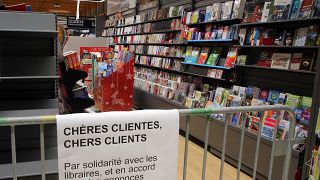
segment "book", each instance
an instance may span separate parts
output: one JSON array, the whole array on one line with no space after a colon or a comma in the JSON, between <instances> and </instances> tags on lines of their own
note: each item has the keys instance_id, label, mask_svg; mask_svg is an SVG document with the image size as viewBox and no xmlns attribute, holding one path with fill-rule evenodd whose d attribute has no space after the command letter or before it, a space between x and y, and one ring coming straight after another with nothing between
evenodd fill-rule
<instances>
[{"instance_id":1,"label":"book","mask_svg":"<svg viewBox=\"0 0 320 180\"><path fill-rule=\"evenodd\" d=\"M246 92L245 98L246 96L245 100L250 101L253 99L254 89L254 87L252 86L248 86L246 89L245 94Z\"/></svg>"},{"instance_id":2,"label":"book","mask_svg":"<svg viewBox=\"0 0 320 180\"><path fill-rule=\"evenodd\" d=\"M299 19L303 19L310 18L312 16L312 12L314 5L314 0L303 0L301 5L299 15Z\"/></svg>"},{"instance_id":3,"label":"book","mask_svg":"<svg viewBox=\"0 0 320 180\"><path fill-rule=\"evenodd\" d=\"M191 24L192 20L191 22L192 18L192 12L188 12L186 18L186 24Z\"/></svg>"},{"instance_id":4,"label":"book","mask_svg":"<svg viewBox=\"0 0 320 180\"><path fill-rule=\"evenodd\" d=\"M229 39L228 36L228 32L229 34L230 30L229 26L224 26L223 29L222 39Z\"/></svg>"},{"instance_id":5,"label":"book","mask_svg":"<svg viewBox=\"0 0 320 180\"><path fill-rule=\"evenodd\" d=\"M290 65L290 69L293 70L299 70L300 68L301 63L302 59L302 53L293 53Z\"/></svg>"},{"instance_id":6,"label":"book","mask_svg":"<svg viewBox=\"0 0 320 180\"><path fill-rule=\"evenodd\" d=\"M205 63L208 65L216 65L216 64L218 60L220 55L219 54L211 53L208 58L207 62Z\"/></svg>"},{"instance_id":7,"label":"book","mask_svg":"<svg viewBox=\"0 0 320 180\"><path fill-rule=\"evenodd\" d=\"M305 70L310 71L312 67L315 55L315 52L311 50L307 51L303 51L302 54L302 58L300 68L300 70Z\"/></svg>"},{"instance_id":8,"label":"book","mask_svg":"<svg viewBox=\"0 0 320 180\"><path fill-rule=\"evenodd\" d=\"M267 22L268 20L269 15L270 11L270 9L272 2L265 2L264 5L262 13L261 22Z\"/></svg>"},{"instance_id":9,"label":"book","mask_svg":"<svg viewBox=\"0 0 320 180\"><path fill-rule=\"evenodd\" d=\"M271 67L272 60L272 56L274 52L273 50L263 50L260 54L260 59L258 60L258 64L257 64L258 66L267 67Z\"/></svg>"},{"instance_id":10,"label":"book","mask_svg":"<svg viewBox=\"0 0 320 180\"><path fill-rule=\"evenodd\" d=\"M306 44L304 45L309 46L314 46L316 45L316 41L318 36L318 25L312 25L308 27L308 33L306 39Z\"/></svg>"},{"instance_id":11,"label":"book","mask_svg":"<svg viewBox=\"0 0 320 180\"><path fill-rule=\"evenodd\" d=\"M276 120L272 118L266 117L263 124L261 132L261 135L266 138L272 140L274 136L274 129L276 124Z\"/></svg>"},{"instance_id":12,"label":"book","mask_svg":"<svg viewBox=\"0 0 320 180\"><path fill-rule=\"evenodd\" d=\"M320 17L320 0L316 0L318 1L315 3L314 13L314 17Z\"/></svg>"},{"instance_id":13,"label":"book","mask_svg":"<svg viewBox=\"0 0 320 180\"><path fill-rule=\"evenodd\" d=\"M270 105L278 104L280 93L280 91L276 90L270 90L269 93L267 102L271 104Z\"/></svg>"},{"instance_id":14,"label":"book","mask_svg":"<svg viewBox=\"0 0 320 180\"><path fill-rule=\"evenodd\" d=\"M287 96L285 105L288 106L292 107L293 108L298 108L300 103L300 99L301 97L297 95L295 95L288 93Z\"/></svg>"},{"instance_id":15,"label":"book","mask_svg":"<svg viewBox=\"0 0 320 180\"><path fill-rule=\"evenodd\" d=\"M284 43L285 46L292 46L293 44L294 35L294 31L288 30L287 30L285 34L285 38Z\"/></svg>"},{"instance_id":16,"label":"book","mask_svg":"<svg viewBox=\"0 0 320 180\"><path fill-rule=\"evenodd\" d=\"M212 26L210 25L206 25L205 30L205 35L204 39L206 40L210 40L211 38Z\"/></svg>"},{"instance_id":17,"label":"book","mask_svg":"<svg viewBox=\"0 0 320 180\"><path fill-rule=\"evenodd\" d=\"M269 91L265 90L261 90L259 97L260 100L264 102L267 102L268 98Z\"/></svg>"},{"instance_id":18,"label":"book","mask_svg":"<svg viewBox=\"0 0 320 180\"><path fill-rule=\"evenodd\" d=\"M285 69L289 69L291 57L291 54L289 53L273 53L272 57L272 61L271 66L273 68Z\"/></svg>"},{"instance_id":19,"label":"book","mask_svg":"<svg viewBox=\"0 0 320 180\"><path fill-rule=\"evenodd\" d=\"M226 60L224 66L227 67L234 67L234 65L237 59L238 53L239 48L229 48L229 49Z\"/></svg>"},{"instance_id":20,"label":"book","mask_svg":"<svg viewBox=\"0 0 320 180\"><path fill-rule=\"evenodd\" d=\"M272 5L269 17L269 21L273 21L286 20L288 18L290 9L291 0L274 0L273 5Z\"/></svg>"},{"instance_id":21,"label":"book","mask_svg":"<svg viewBox=\"0 0 320 180\"><path fill-rule=\"evenodd\" d=\"M228 1L223 3L222 2L221 13L221 20L231 19L229 18L231 18L233 3L233 1Z\"/></svg>"},{"instance_id":22,"label":"book","mask_svg":"<svg viewBox=\"0 0 320 180\"><path fill-rule=\"evenodd\" d=\"M261 34L259 40L259 44L262 45L274 45L276 33L277 31L276 29L264 28L261 29Z\"/></svg>"},{"instance_id":23,"label":"book","mask_svg":"<svg viewBox=\"0 0 320 180\"><path fill-rule=\"evenodd\" d=\"M299 12L301 4L303 0L293 0L292 3L290 14L289 18L290 20L295 19L297 19L299 15Z\"/></svg>"},{"instance_id":24,"label":"book","mask_svg":"<svg viewBox=\"0 0 320 180\"><path fill-rule=\"evenodd\" d=\"M253 132L258 133L259 129L260 119L261 118L253 116L249 116L249 131Z\"/></svg>"},{"instance_id":25,"label":"book","mask_svg":"<svg viewBox=\"0 0 320 180\"><path fill-rule=\"evenodd\" d=\"M252 32L250 36L250 45L253 46L259 46L260 44L260 36L261 28L259 27L254 27L253 29L252 27Z\"/></svg>"},{"instance_id":26,"label":"book","mask_svg":"<svg viewBox=\"0 0 320 180\"><path fill-rule=\"evenodd\" d=\"M246 99L246 87L239 87L239 91L238 95L243 99Z\"/></svg>"},{"instance_id":27,"label":"book","mask_svg":"<svg viewBox=\"0 0 320 180\"><path fill-rule=\"evenodd\" d=\"M242 65L246 65L247 55L239 55L237 59L237 64Z\"/></svg>"},{"instance_id":28,"label":"book","mask_svg":"<svg viewBox=\"0 0 320 180\"><path fill-rule=\"evenodd\" d=\"M201 50L201 54L200 55L197 63L200 64L205 64L208 56L209 50L209 48L205 47Z\"/></svg>"},{"instance_id":29,"label":"book","mask_svg":"<svg viewBox=\"0 0 320 180\"><path fill-rule=\"evenodd\" d=\"M240 28L239 33L238 37L239 35L239 41L240 45L244 45L245 40L246 36L247 28Z\"/></svg>"},{"instance_id":30,"label":"book","mask_svg":"<svg viewBox=\"0 0 320 180\"><path fill-rule=\"evenodd\" d=\"M217 32L216 39L222 39L223 34L224 30L224 28L225 27L221 26L219 28L218 26Z\"/></svg>"},{"instance_id":31,"label":"book","mask_svg":"<svg viewBox=\"0 0 320 180\"><path fill-rule=\"evenodd\" d=\"M211 21L212 13L212 6L206 6L206 10L205 17L204 21L206 22Z\"/></svg>"},{"instance_id":32,"label":"book","mask_svg":"<svg viewBox=\"0 0 320 180\"><path fill-rule=\"evenodd\" d=\"M217 2L215 3L213 3L212 8L212 16L210 20L212 21L219 20L220 20L221 10L221 3Z\"/></svg>"},{"instance_id":33,"label":"book","mask_svg":"<svg viewBox=\"0 0 320 180\"><path fill-rule=\"evenodd\" d=\"M193 62L191 60L191 56L193 47L192 46L188 46L186 49L185 58L184 62L189 63Z\"/></svg>"},{"instance_id":34,"label":"book","mask_svg":"<svg viewBox=\"0 0 320 180\"><path fill-rule=\"evenodd\" d=\"M254 14L255 6L255 1L253 0L248 0L247 2L246 0L245 9L244 15L243 22L247 23L251 23L256 22L256 21Z\"/></svg>"},{"instance_id":35,"label":"book","mask_svg":"<svg viewBox=\"0 0 320 180\"><path fill-rule=\"evenodd\" d=\"M244 10L245 6L245 2L247 1L243 0L235 0L233 6L232 14L231 18L234 19L242 19L243 17Z\"/></svg>"},{"instance_id":36,"label":"book","mask_svg":"<svg viewBox=\"0 0 320 180\"><path fill-rule=\"evenodd\" d=\"M193 24L198 23L199 17L199 11L197 10L195 11L193 11L191 19L191 23Z\"/></svg>"},{"instance_id":37,"label":"book","mask_svg":"<svg viewBox=\"0 0 320 180\"><path fill-rule=\"evenodd\" d=\"M241 86L233 85L232 90L232 94L238 96L240 87Z\"/></svg>"},{"instance_id":38,"label":"book","mask_svg":"<svg viewBox=\"0 0 320 180\"><path fill-rule=\"evenodd\" d=\"M211 77L215 78L216 74L216 69L208 69L207 76L210 77Z\"/></svg>"},{"instance_id":39,"label":"book","mask_svg":"<svg viewBox=\"0 0 320 180\"><path fill-rule=\"evenodd\" d=\"M280 104L284 105L286 100L287 94L285 93L280 93L278 101L278 104Z\"/></svg>"},{"instance_id":40,"label":"book","mask_svg":"<svg viewBox=\"0 0 320 180\"><path fill-rule=\"evenodd\" d=\"M226 91L225 89L221 87L217 87L213 103L213 107L216 108L224 107L226 105L226 101L227 97Z\"/></svg>"},{"instance_id":41,"label":"book","mask_svg":"<svg viewBox=\"0 0 320 180\"><path fill-rule=\"evenodd\" d=\"M194 47L191 54L191 63L196 63L198 59L200 52L200 47Z\"/></svg>"}]
</instances>

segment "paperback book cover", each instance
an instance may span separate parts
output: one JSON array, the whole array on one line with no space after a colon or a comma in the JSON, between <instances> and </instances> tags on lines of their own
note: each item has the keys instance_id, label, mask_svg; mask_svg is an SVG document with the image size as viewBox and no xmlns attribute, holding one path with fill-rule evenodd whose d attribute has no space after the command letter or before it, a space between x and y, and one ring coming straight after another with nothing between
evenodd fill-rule
<instances>
[{"instance_id":1,"label":"paperback book cover","mask_svg":"<svg viewBox=\"0 0 320 180\"><path fill-rule=\"evenodd\" d=\"M232 11L233 1L228 1L224 3L222 3L221 19L222 20L230 19L231 17Z\"/></svg>"},{"instance_id":2,"label":"paperback book cover","mask_svg":"<svg viewBox=\"0 0 320 180\"><path fill-rule=\"evenodd\" d=\"M302 53L293 53L291 61L290 68L292 70L299 70L300 68L301 63L302 59Z\"/></svg>"},{"instance_id":3,"label":"paperback book cover","mask_svg":"<svg viewBox=\"0 0 320 180\"><path fill-rule=\"evenodd\" d=\"M320 17L320 0L317 0L316 4L315 5L314 13L314 17Z\"/></svg>"},{"instance_id":4,"label":"paperback book cover","mask_svg":"<svg viewBox=\"0 0 320 180\"><path fill-rule=\"evenodd\" d=\"M211 53L209 56L209 57L206 63L208 65L216 65L219 58L219 54Z\"/></svg>"},{"instance_id":5,"label":"paperback book cover","mask_svg":"<svg viewBox=\"0 0 320 180\"><path fill-rule=\"evenodd\" d=\"M206 25L205 30L205 35L204 39L206 40L210 40L211 38L212 26L210 25Z\"/></svg>"},{"instance_id":6,"label":"paperback book cover","mask_svg":"<svg viewBox=\"0 0 320 180\"><path fill-rule=\"evenodd\" d=\"M270 90L269 93L268 99L268 103L270 103L270 105L278 104L279 101L280 91L276 90Z\"/></svg>"},{"instance_id":7,"label":"paperback book cover","mask_svg":"<svg viewBox=\"0 0 320 180\"><path fill-rule=\"evenodd\" d=\"M289 53L273 53L272 57L272 61L271 66L273 68L285 69L289 69L291 57L291 54Z\"/></svg>"},{"instance_id":8,"label":"paperback book cover","mask_svg":"<svg viewBox=\"0 0 320 180\"><path fill-rule=\"evenodd\" d=\"M204 21L206 22L211 21L212 13L212 6L207 6L206 9L205 20Z\"/></svg>"},{"instance_id":9,"label":"paperback book cover","mask_svg":"<svg viewBox=\"0 0 320 180\"><path fill-rule=\"evenodd\" d=\"M269 91L266 90L262 90L260 93L259 98L261 101L266 102L267 102L268 98Z\"/></svg>"},{"instance_id":10,"label":"paperback book cover","mask_svg":"<svg viewBox=\"0 0 320 180\"><path fill-rule=\"evenodd\" d=\"M242 65L246 65L247 55L239 55L237 59L237 64Z\"/></svg>"},{"instance_id":11,"label":"paperback book cover","mask_svg":"<svg viewBox=\"0 0 320 180\"><path fill-rule=\"evenodd\" d=\"M215 3L213 3L212 8L212 16L210 20L212 21L219 20L220 20L221 8L221 3L217 2Z\"/></svg>"},{"instance_id":12,"label":"paperback book cover","mask_svg":"<svg viewBox=\"0 0 320 180\"><path fill-rule=\"evenodd\" d=\"M263 127L262 128L261 135L266 138L272 140L274 135L274 129L276 124L276 120L272 118L266 117L264 121Z\"/></svg>"},{"instance_id":13,"label":"paperback book cover","mask_svg":"<svg viewBox=\"0 0 320 180\"><path fill-rule=\"evenodd\" d=\"M303 0L293 0L292 3L291 10L289 18L290 20L295 19L297 19L299 15L299 12L301 4Z\"/></svg>"},{"instance_id":14,"label":"paperback book cover","mask_svg":"<svg viewBox=\"0 0 320 180\"><path fill-rule=\"evenodd\" d=\"M312 25L308 27L308 32L306 40L306 46L315 46L316 44L317 39L319 31L318 33L318 25Z\"/></svg>"},{"instance_id":15,"label":"paperback book cover","mask_svg":"<svg viewBox=\"0 0 320 180\"><path fill-rule=\"evenodd\" d=\"M300 103L301 96L295 95L288 93L287 96L286 103L284 104L293 108L298 108Z\"/></svg>"},{"instance_id":16,"label":"paperback book cover","mask_svg":"<svg viewBox=\"0 0 320 180\"><path fill-rule=\"evenodd\" d=\"M274 2L270 13L269 20L272 21L286 20L288 18L290 9L291 1L292 0L274 0Z\"/></svg>"},{"instance_id":17,"label":"paperback book cover","mask_svg":"<svg viewBox=\"0 0 320 180\"><path fill-rule=\"evenodd\" d=\"M234 67L234 65L237 59L238 54L238 50L240 49L236 48L229 48L229 49L226 60L224 66L227 67Z\"/></svg>"},{"instance_id":18,"label":"paperback book cover","mask_svg":"<svg viewBox=\"0 0 320 180\"><path fill-rule=\"evenodd\" d=\"M205 64L208 56L209 50L210 49L206 47L205 46L202 50L197 63L200 64Z\"/></svg>"},{"instance_id":19,"label":"paperback book cover","mask_svg":"<svg viewBox=\"0 0 320 180\"><path fill-rule=\"evenodd\" d=\"M240 45L244 45L246 37L247 28L241 28L239 31L239 36L238 34L239 38L239 41Z\"/></svg>"},{"instance_id":20,"label":"paperback book cover","mask_svg":"<svg viewBox=\"0 0 320 180\"><path fill-rule=\"evenodd\" d=\"M191 20L191 24L193 24L198 23L199 15L199 11L197 10L193 12L192 15Z\"/></svg>"},{"instance_id":21,"label":"paperback book cover","mask_svg":"<svg viewBox=\"0 0 320 180\"><path fill-rule=\"evenodd\" d=\"M268 21L269 13L270 15L270 10L272 2L265 2L264 5L262 13L261 22L267 22Z\"/></svg>"},{"instance_id":22,"label":"paperback book cover","mask_svg":"<svg viewBox=\"0 0 320 180\"><path fill-rule=\"evenodd\" d=\"M245 2L247 1L244 0L235 0L234 2L232 14L232 19L242 19L243 17L244 10L245 6Z\"/></svg>"},{"instance_id":23,"label":"paperback book cover","mask_svg":"<svg viewBox=\"0 0 320 180\"><path fill-rule=\"evenodd\" d=\"M183 60L187 63L191 63L192 61L191 60L191 56L193 47L192 46L188 46L186 50L185 56L185 60Z\"/></svg>"},{"instance_id":24,"label":"paperback book cover","mask_svg":"<svg viewBox=\"0 0 320 180\"><path fill-rule=\"evenodd\" d=\"M191 54L191 63L197 63L198 58L200 53L200 49L202 48L199 47L194 47Z\"/></svg>"},{"instance_id":25,"label":"paperback book cover","mask_svg":"<svg viewBox=\"0 0 320 180\"><path fill-rule=\"evenodd\" d=\"M312 17L312 12L314 4L314 0L303 0L301 6L299 15L299 19L304 19Z\"/></svg>"}]
</instances>

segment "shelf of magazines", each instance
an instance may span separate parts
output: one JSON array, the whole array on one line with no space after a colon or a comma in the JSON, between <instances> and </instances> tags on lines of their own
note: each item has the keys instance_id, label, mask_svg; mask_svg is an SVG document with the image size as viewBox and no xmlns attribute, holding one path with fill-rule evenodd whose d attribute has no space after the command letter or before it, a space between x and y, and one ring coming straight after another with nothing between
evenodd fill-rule
<instances>
[{"instance_id":1,"label":"shelf of magazines","mask_svg":"<svg viewBox=\"0 0 320 180\"><path fill-rule=\"evenodd\" d=\"M151 94L161 99L169 102L175 104L179 108L210 108L229 107L243 105L248 105L246 101L241 102L241 97L236 95L232 95L229 91L223 88L219 87L215 90L215 93L208 94L208 93L200 91L193 91L195 92L187 95L183 90L165 86L145 80L146 79L136 78L135 76L134 87L142 90L147 93ZM259 130L259 124L262 120L263 125L262 127L261 134L265 139L272 140L276 121L279 120L278 128L276 136L277 139L286 139L289 126L289 122L287 120L287 114L283 112L270 111L263 114L257 113L244 114L238 113L231 114L226 117L227 122L231 125L236 127L240 127L244 122L248 132L255 134L257 134ZM300 120L298 124L297 122L296 128L295 137L306 137L308 132L304 126L302 125L304 120ZM263 104L257 104L257 100L253 99L250 106L259 105ZM213 117L218 119L223 120L223 115L220 115ZM299 148L297 144L294 148ZM218 100L222 100L219 102Z\"/></svg>"}]
</instances>

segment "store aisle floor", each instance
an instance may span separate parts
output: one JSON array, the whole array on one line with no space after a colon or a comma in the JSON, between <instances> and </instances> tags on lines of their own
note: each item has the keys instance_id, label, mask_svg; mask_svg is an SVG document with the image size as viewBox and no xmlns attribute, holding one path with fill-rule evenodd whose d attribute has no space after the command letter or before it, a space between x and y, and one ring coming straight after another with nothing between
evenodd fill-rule
<instances>
[{"instance_id":1,"label":"store aisle floor","mask_svg":"<svg viewBox=\"0 0 320 180\"><path fill-rule=\"evenodd\" d=\"M189 142L189 152L188 163L187 178L190 180L201 180L203 153L203 148L194 143L190 141ZM220 169L220 159L210 153L208 153L206 177L207 180L217 180L219 179ZM185 140L183 136L179 136L179 144L178 167L178 180L182 180L183 172L183 168L184 148L184 144ZM226 163L225 162L224 169L224 175L223 180L232 180L236 179L236 168ZM247 175L243 173L241 173L241 180L250 180L251 178Z\"/></svg>"}]
</instances>

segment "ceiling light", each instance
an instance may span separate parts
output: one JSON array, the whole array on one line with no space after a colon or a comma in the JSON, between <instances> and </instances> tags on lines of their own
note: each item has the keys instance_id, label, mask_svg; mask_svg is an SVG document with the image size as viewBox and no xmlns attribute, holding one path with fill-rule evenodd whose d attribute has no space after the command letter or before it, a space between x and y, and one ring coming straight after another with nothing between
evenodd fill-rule
<instances>
[{"instance_id":1,"label":"ceiling light","mask_svg":"<svg viewBox=\"0 0 320 180\"><path fill-rule=\"evenodd\" d=\"M61 6L61 5L57 3L53 5L55 8L60 8Z\"/></svg>"}]
</instances>

